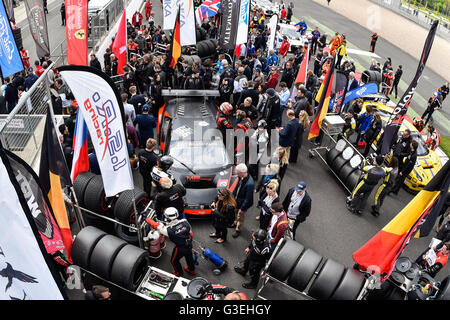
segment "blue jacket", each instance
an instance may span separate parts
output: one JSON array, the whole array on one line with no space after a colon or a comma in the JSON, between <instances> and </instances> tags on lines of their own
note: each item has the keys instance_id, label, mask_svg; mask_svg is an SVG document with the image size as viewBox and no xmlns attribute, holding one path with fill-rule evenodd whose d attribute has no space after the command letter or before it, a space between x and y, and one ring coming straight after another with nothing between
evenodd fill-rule
<instances>
[{"instance_id":1,"label":"blue jacket","mask_svg":"<svg viewBox=\"0 0 450 320\"><path fill-rule=\"evenodd\" d=\"M353 79L349 84L349 86L347 92L351 91L359 87L359 84L357 80L355 79Z\"/></svg>"},{"instance_id":2,"label":"blue jacket","mask_svg":"<svg viewBox=\"0 0 450 320\"><path fill-rule=\"evenodd\" d=\"M246 211L253 206L253 196L255 185L253 178L248 173L247 180L248 181L239 181L238 185L236 187L233 192L233 194L235 197L237 204L237 209L239 209L243 211ZM245 183L240 188L238 194L237 192L240 183Z\"/></svg>"},{"instance_id":3,"label":"blue jacket","mask_svg":"<svg viewBox=\"0 0 450 320\"><path fill-rule=\"evenodd\" d=\"M279 145L282 147L291 147L294 145L295 141L296 134L299 126L299 122L298 118L293 118L295 119L290 120L286 125L279 133Z\"/></svg>"},{"instance_id":4,"label":"blue jacket","mask_svg":"<svg viewBox=\"0 0 450 320\"><path fill-rule=\"evenodd\" d=\"M145 140L149 138L153 138L154 137L153 128L155 128L157 124L155 119L154 116L147 114L138 114L134 122L135 127L137 124L140 138Z\"/></svg>"},{"instance_id":5,"label":"blue jacket","mask_svg":"<svg viewBox=\"0 0 450 320\"><path fill-rule=\"evenodd\" d=\"M267 63L265 69L265 71L269 71L269 66L274 65L272 66L276 66L277 64L277 56L275 52L274 53L273 55L268 55Z\"/></svg>"},{"instance_id":6,"label":"blue jacket","mask_svg":"<svg viewBox=\"0 0 450 320\"><path fill-rule=\"evenodd\" d=\"M26 80L25 78L24 86L26 90L29 90L38 78L38 76L34 73L30 73L32 74L27 75Z\"/></svg>"},{"instance_id":7,"label":"blue jacket","mask_svg":"<svg viewBox=\"0 0 450 320\"><path fill-rule=\"evenodd\" d=\"M360 125L359 130L362 131L367 132L367 131L371 124L373 119L373 115L371 114L367 114L367 112L366 112L362 114L360 119L359 119L357 124Z\"/></svg>"},{"instance_id":8,"label":"blue jacket","mask_svg":"<svg viewBox=\"0 0 450 320\"><path fill-rule=\"evenodd\" d=\"M306 22L303 22L301 21L295 24L295 26L299 26L298 25L300 26L300 31L305 30L307 30L307 26Z\"/></svg>"}]
</instances>

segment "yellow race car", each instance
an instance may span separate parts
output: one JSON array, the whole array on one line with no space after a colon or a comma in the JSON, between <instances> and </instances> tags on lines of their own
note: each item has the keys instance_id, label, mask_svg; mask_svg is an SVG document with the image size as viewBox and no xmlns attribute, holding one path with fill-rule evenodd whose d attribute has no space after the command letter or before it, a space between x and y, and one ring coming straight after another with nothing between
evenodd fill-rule
<instances>
[{"instance_id":1,"label":"yellow race car","mask_svg":"<svg viewBox=\"0 0 450 320\"><path fill-rule=\"evenodd\" d=\"M418 142L417 159L416 165L407 178L404 183L408 191L415 193L423 189L442 167L442 163L440 157L432 150L426 147L425 143L420 133L414 126L411 120L406 116L398 132L400 136L404 130L409 129L411 132L411 137ZM365 107L370 104L373 107L374 113L379 114L382 120L382 125L384 129L393 109L393 108L383 103L374 101L365 101L361 113L365 112ZM375 150L377 147L377 142L383 132L381 132L372 146Z\"/></svg>"}]
</instances>

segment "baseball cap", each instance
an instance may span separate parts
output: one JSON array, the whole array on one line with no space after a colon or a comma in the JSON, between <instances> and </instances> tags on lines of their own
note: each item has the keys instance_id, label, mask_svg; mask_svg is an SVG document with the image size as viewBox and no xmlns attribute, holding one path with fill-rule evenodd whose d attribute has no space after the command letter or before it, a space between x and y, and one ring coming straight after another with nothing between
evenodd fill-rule
<instances>
[{"instance_id":1,"label":"baseball cap","mask_svg":"<svg viewBox=\"0 0 450 320\"><path fill-rule=\"evenodd\" d=\"M298 192L302 191L306 189L306 183L304 181L300 181L295 188L295 191L299 191Z\"/></svg>"},{"instance_id":2,"label":"baseball cap","mask_svg":"<svg viewBox=\"0 0 450 320\"><path fill-rule=\"evenodd\" d=\"M148 111L150 108L148 104L144 104L142 108L143 111Z\"/></svg>"},{"instance_id":3,"label":"baseball cap","mask_svg":"<svg viewBox=\"0 0 450 320\"><path fill-rule=\"evenodd\" d=\"M272 97L275 96L275 90L273 88L269 88L266 92L268 95Z\"/></svg>"}]
</instances>

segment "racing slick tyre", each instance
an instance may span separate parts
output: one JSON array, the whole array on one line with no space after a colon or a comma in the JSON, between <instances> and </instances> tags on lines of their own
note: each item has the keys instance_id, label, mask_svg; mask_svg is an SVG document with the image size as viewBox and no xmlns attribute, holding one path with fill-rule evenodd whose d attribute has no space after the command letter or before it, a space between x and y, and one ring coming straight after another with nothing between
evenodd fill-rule
<instances>
[{"instance_id":1,"label":"racing slick tyre","mask_svg":"<svg viewBox=\"0 0 450 320\"><path fill-rule=\"evenodd\" d=\"M354 190L359 180L361 175L361 171L359 170L355 170L349 175L345 182L346 187L350 190Z\"/></svg>"},{"instance_id":2,"label":"racing slick tyre","mask_svg":"<svg viewBox=\"0 0 450 320\"><path fill-rule=\"evenodd\" d=\"M330 298L332 300L356 300L360 293L364 285L365 279L363 275L359 272L351 268L347 268L338 285L336 289Z\"/></svg>"},{"instance_id":3,"label":"racing slick tyre","mask_svg":"<svg viewBox=\"0 0 450 320\"><path fill-rule=\"evenodd\" d=\"M381 72L370 70L366 70L362 73L361 77L361 81L365 83L365 84L372 83L376 83L378 86L382 81Z\"/></svg>"},{"instance_id":4,"label":"racing slick tyre","mask_svg":"<svg viewBox=\"0 0 450 320\"><path fill-rule=\"evenodd\" d=\"M350 175L357 169L355 168L354 168L349 164L345 164L341 169L339 173L339 177L344 184L345 182Z\"/></svg>"},{"instance_id":5,"label":"racing slick tyre","mask_svg":"<svg viewBox=\"0 0 450 320\"><path fill-rule=\"evenodd\" d=\"M119 252L114 260L110 274L111 281L116 283L131 291L135 291L145 275L149 265L149 255L147 251L132 245L128 244L119 251Z\"/></svg>"},{"instance_id":6,"label":"racing slick tyre","mask_svg":"<svg viewBox=\"0 0 450 320\"><path fill-rule=\"evenodd\" d=\"M201 42L197 42L196 46L197 50L197 54L199 57L203 57L207 56L207 51L208 49L204 41L199 41Z\"/></svg>"},{"instance_id":7,"label":"racing slick tyre","mask_svg":"<svg viewBox=\"0 0 450 320\"><path fill-rule=\"evenodd\" d=\"M87 171L78 174L76 178L73 183L73 187L79 204L82 207L84 207L84 197L86 188L90 180L96 176L94 173Z\"/></svg>"},{"instance_id":8,"label":"racing slick tyre","mask_svg":"<svg viewBox=\"0 0 450 320\"><path fill-rule=\"evenodd\" d=\"M207 40L207 42L210 54L208 55L214 55L216 53L217 49L216 44L212 41L214 40Z\"/></svg>"},{"instance_id":9,"label":"racing slick tyre","mask_svg":"<svg viewBox=\"0 0 450 320\"><path fill-rule=\"evenodd\" d=\"M333 162L331 166L332 169L338 176L342 168L348 161L341 155L339 155Z\"/></svg>"},{"instance_id":10,"label":"racing slick tyre","mask_svg":"<svg viewBox=\"0 0 450 320\"><path fill-rule=\"evenodd\" d=\"M331 168L331 165L338 155L342 153L338 150L336 149L332 149L326 153L326 159L327 163Z\"/></svg>"},{"instance_id":11,"label":"racing slick tyre","mask_svg":"<svg viewBox=\"0 0 450 320\"><path fill-rule=\"evenodd\" d=\"M135 190L128 190L121 192L115 204L113 212L114 212L114 217L119 221L125 224L135 224L135 215L133 201L133 194L136 203L136 207L139 213L144 210L148 202L148 197L145 191L138 188L133 189Z\"/></svg>"},{"instance_id":12,"label":"racing slick tyre","mask_svg":"<svg viewBox=\"0 0 450 320\"><path fill-rule=\"evenodd\" d=\"M96 245L103 237L107 235L105 232L97 228L91 226L87 226L80 231L75 238L72 248L71 254L73 263L83 268L88 269L90 264L91 255Z\"/></svg>"},{"instance_id":13,"label":"racing slick tyre","mask_svg":"<svg viewBox=\"0 0 450 320\"><path fill-rule=\"evenodd\" d=\"M266 272L280 281L285 281L294 267L299 257L304 250L304 246L295 241L291 240L287 240L279 250L275 257L273 259Z\"/></svg>"},{"instance_id":14,"label":"racing slick tyre","mask_svg":"<svg viewBox=\"0 0 450 320\"><path fill-rule=\"evenodd\" d=\"M127 242L112 235L106 235L100 239L94 248L91 255L90 259L90 263L89 270L90 270L97 275L106 279L110 279L111 268L115 258L119 252L123 247L127 245Z\"/></svg>"},{"instance_id":15,"label":"racing slick tyre","mask_svg":"<svg viewBox=\"0 0 450 320\"><path fill-rule=\"evenodd\" d=\"M197 27L196 30L196 41L198 42L202 41L206 39L207 32L204 28L200 27Z\"/></svg>"},{"instance_id":16,"label":"racing slick tyre","mask_svg":"<svg viewBox=\"0 0 450 320\"><path fill-rule=\"evenodd\" d=\"M437 296L437 300L450 300L450 276L447 276L441 283L439 292L438 292Z\"/></svg>"},{"instance_id":17,"label":"racing slick tyre","mask_svg":"<svg viewBox=\"0 0 450 320\"><path fill-rule=\"evenodd\" d=\"M330 299L330 298L337 287L343 275L345 270L345 266L331 259L327 259L311 286L309 290L309 295L317 299L322 300L326 300Z\"/></svg>"},{"instance_id":18,"label":"racing slick tyre","mask_svg":"<svg viewBox=\"0 0 450 320\"><path fill-rule=\"evenodd\" d=\"M288 285L294 288L299 291L305 290L308 284L312 278L316 269L317 269L320 264L322 260L322 256L317 253L311 249L307 249L300 258L298 262L292 271L287 282Z\"/></svg>"},{"instance_id":19,"label":"racing slick tyre","mask_svg":"<svg viewBox=\"0 0 450 320\"><path fill-rule=\"evenodd\" d=\"M105 191L104 189L102 177L99 175L92 178L87 185L84 196L84 203L87 209L100 214L107 214L109 210L108 201L106 197Z\"/></svg>"},{"instance_id":20,"label":"racing slick tyre","mask_svg":"<svg viewBox=\"0 0 450 320\"><path fill-rule=\"evenodd\" d=\"M137 231L131 229L121 225L117 224L115 224L114 229L115 234L121 239L131 244L138 244L139 241Z\"/></svg>"},{"instance_id":21,"label":"racing slick tyre","mask_svg":"<svg viewBox=\"0 0 450 320\"><path fill-rule=\"evenodd\" d=\"M183 300L183 295L180 293L175 291L171 291L173 292L170 292L164 296L163 300Z\"/></svg>"}]
</instances>

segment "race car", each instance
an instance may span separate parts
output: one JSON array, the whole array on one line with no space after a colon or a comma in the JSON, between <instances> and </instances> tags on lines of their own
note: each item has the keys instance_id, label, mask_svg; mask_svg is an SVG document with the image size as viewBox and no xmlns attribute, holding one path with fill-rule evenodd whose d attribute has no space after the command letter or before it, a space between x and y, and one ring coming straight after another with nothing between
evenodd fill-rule
<instances>
[{"instance_id":1,"label":"race car","mask_svg":"<svg viewBox=\"0 0 450 320\"><path fill-rule=\"evenodd\" d=\"M270 0L252 0L251 3L251 8L258 8L262 9L266 17L266 18L270 17L275 14L278 14L280 10L280 6L278 3L269 1Z\"/></svg>"},{"instance_id":2,"label":"race car","mask_svg":"<svg viewBox=\"0 0 450 320\"><path fill-rule=\"evenodd\" d=\"M295 52L296 48L302 47L310 40L312 36L310 32L307 32L307 34L302 36L295 26L292 24L288 24L278 23L279 30L277 31L277 35L276 48L279 49L283 40L283 36L286 36L290 45L289 52Z\"/></svg>"},{"instance_id":3,"label":"race car","mask_svg":"<svg viewBox=\"0 0 450 320\"><path fill-rule=\"evenodd\" d=\"M190 217L205 217L211 215L212 211L210 204L214 201L217 194L217 188L228 188L231 192L235 188L237 181L232 161L223 143L222 136L216 125L217 108L215 104L202 96L206 90L199 91L195 90L171 90L169 94L167 90L163 90L163 95L173 95L178 92L177 97L169 97L165 105L160 108L158 115L158 138L160 146L160 152L164 155L169 155L174 159L174 163L170 170L173 176L186 188L185 205L185 214Z\"/></svg>"},{"instance_id":4,"label":"race car","mask_svg":"<svg viewBox=\"0 0 450 320\"><path fill-rule=\"evenodd\" d=\"M404 130L409 129L411 132L411 137L418 142L417 161L415 166L405 181L404 185L406 186L407 190L413 193L417 192L423 189L442 167L442 163L440 157L432 150L427 147L420 132L415 127L411 120L406 116L398 132L400 136ZM387 122L393 111L393 107L387 105L380 102L366 101L363 105L362 113L365 112L365 107L370 104L373 107L374 113L379 114L382 120L383 129L386 126ZM376 150L378 140L381 135L381 132L380 134L371 147Z\"/></svg>"}]
</instances>

